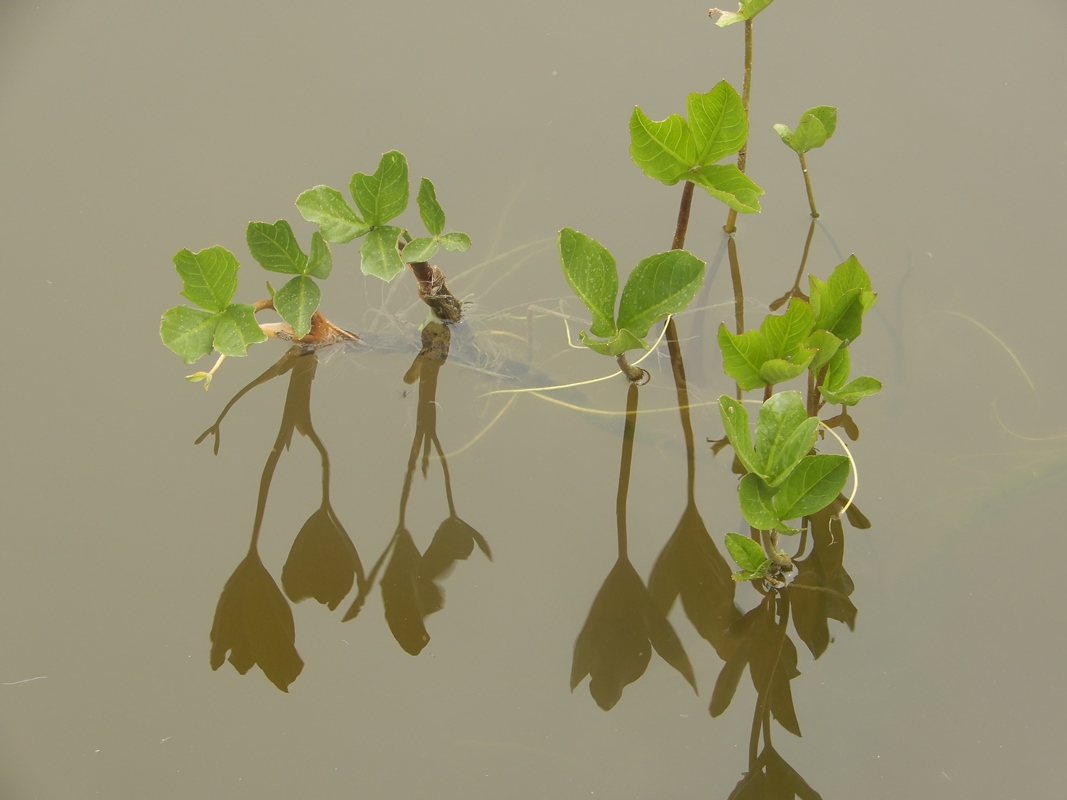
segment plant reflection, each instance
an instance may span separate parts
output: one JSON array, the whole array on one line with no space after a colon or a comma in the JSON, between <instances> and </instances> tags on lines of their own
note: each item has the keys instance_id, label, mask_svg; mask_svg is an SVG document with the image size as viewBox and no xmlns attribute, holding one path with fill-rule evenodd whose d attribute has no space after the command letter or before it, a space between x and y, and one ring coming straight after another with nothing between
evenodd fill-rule
<instances>
[{"instance_id":1,"label":"plant reflection","mask_svg":"<svg viewBox=\"0 0 1067 800\"><path fill-rule=\"evenodd\" d=\"M735 646L731 627L742 616L734 601L736 584L731 577L731 570L712 539L696 505L695 492L695 444L690 414L688 389L676 326L673 320L668 324L667 338L687 459L686 505L675 531L661 552L652 570L649 581L649 589L658 607L665 616L669 613L676 599L681 598L684 612L698 633L713 646L720 658L727 660L732 654Z\"/></svg>"},{"instance_id":2,"label":"plant reflection","mask_svg":"<svg viewBox=\"0 0 1067 800\"><path fill-rule=\"evenodd\" d=\"M657 606L627 556L626 507L638 402L638 386L632 382L628 389L627 408L616 509L618 558L598 593L575 645L570 682L572 692L586 676L590 676L590 693L601 709L610 710L620 700L624 687L642 677L648 665L653 647L664 660L681 673L696 691L696 683L691 664L675 631Z\"/></svg>"},{"instance_id":3,"label":"plant reflection","mask_svg":"<svg viewBox=\"0 0 1067 800\"><path fill-rule=\"evenodd\" d=\"M797 636L817 660L831 643L829 620L836 620L854 628L857 610L849 598L855 587L843 563L845 535L840 517L847 502L843 496L818 513L804 519L799 551L792 561L797 575L790 585L752 584L762 596L757 606L743 614L735 602L736 585L729 566L714 543L697 506L695 492L695 450L686 379L676 329L671 322L666 333L687 457L686 505L674 531L662 549L651 572L647 589L627 557L625 511L636 410L636 386L629 390L618 501L618 559L601 588L576 643L571 676L572 691L586 675L591 675L590 691L600 708L609 709L618 703L625 686L644 675L653 647L695 686L695 679L682 645L666 618L679 598L686 618L724 661L711 696L709 713L716 718L730 706L743 676L748 672L756 693L745 774L729 796L733 798L819 798L818 792L774 749L771 720L798 737L802 733L793 698L792 682L799 676L797 648L789 633L790 618ZM845 513L855 529L871 527L859 509L850 505Z\"/></svg>"},{"instance_id":4,"label":"plant reflection","mask_svg":"<svg viewBox=\"0 0 1067 800\"><path fill-rule=\"evenodd\" d=\"M443 592L434 579L445 577L457 560L469 558L476 543L485 555L491 558L488 543L475 529L459 518L456 512L447 462L437 432L437 411L436 396L438 375L448 356L452 331L446 324L430 322L422 330L422 347L405 377L405 382L419 384L416 429L411 448L400 503L398 526L390 543L372 571L372 580L391 548L392 554L381 582L386 621L394 637L404 650L413 655L419 654L431 638L425 628L425 618L443 607ZM427 475L431 446L437 451L443 473L449 516L439 527L425 554L420 553L405 525L405 516L419 454L422 453L422 474ZM345 622L359 614L368 591L361 591L344 617Z\"/></svg>"},{"instance_id":5,"label":"plant reflection","mask_svg":"<svg viewBox=\"0 0 1067 800\"><path fill-rule=\"evenodd\" d=\"M284 692L303 669L303 662L295 648L295 626L291 609L274 580L262 563L253 542L248 554L227 581L217 607L211 633L211 666L215 671L223 664L229 651L229 661L243 676L257 663L268 679Z\"/></svg>"},{"instance_id":6,"label":"plant reflection","mask_svg":"<svg viewBox=\"0 0 1067 800\"><path fill-rule=\"evenodd\" d=\"M343 620L357 616L388 558L380 582L386 619L396 641L410 654L419 654L429 640L423 620L443 607L443 592L436 582L448 575L456 561L468 558L476 546L489 558L491 549L483 536L459 516L454 503L450 473L437 432L436 393L439 372L448 357L451 329L440 323L427 323L422 332L422 348L405 376L405 382L419 384L416 430L405 475L397 529L367 576L354 544L330 503L330 464L326 447L315 431L310 414L311 387L318 363L316 351L297 346L290 349L277 363L238 392L225 407L214 425L200 436L197 443L213 435L217 454L222 422L235 403L251 389L288 372L290 377L280 430L263 469L249 553L227 583L220 598L211 635L211 666L216 670L227 658L244 675L255 663L284 692L304 667L295 647L295 628L290 603L313 598L333 611L355 586L357 595ZM281 573L282 593L258 555L257 545L265 514L267 498L281 454L291 446L294 431L308 438L321 456L322 500L295 538ZM403 521L420 452L424 477L428 471L431 447L437 452L443 471L448 514L422 555Z\"/></svg>"}]
</instances>

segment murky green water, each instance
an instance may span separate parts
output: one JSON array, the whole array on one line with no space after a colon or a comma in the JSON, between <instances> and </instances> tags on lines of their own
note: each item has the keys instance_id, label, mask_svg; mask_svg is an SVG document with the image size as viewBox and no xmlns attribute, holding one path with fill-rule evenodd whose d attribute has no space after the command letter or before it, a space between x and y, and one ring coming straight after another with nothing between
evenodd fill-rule
<instances>
[{"instance_id":1,"label":"murky green water","mask_svg":"<svg viewBox=\"0 0 1067 800\"><path fill-rule=\"evenodd\" d=\"M742 31L715 29L698 3L291 5L14 4L0 10L0 168L8 343L3 355L3 532L0 539L0 793L4 798L345 796L726 798L749 770L751 728L764 706L746 669L733 695L715 687L725 664L794 674L769 700L772 749L821 797L1058 797L1062 596L1056 556L1066 428L1062 412L1063 190L1067 158L1062 90L1067 9L1048 1L1009 21L992 2L954 8L780 2L757 21L749 173L767 191L761 216L741 219L737 238L752 324L793 279L809 225L800 170L771 127L823 102L840 106L838 133L808 160L822 217L808 265L821 275L855 251L881 295L853 355L854 372L881 377L886 390L858 407L859 505L871 529L830 529L820 559L827 606L796 592L787 618L748 586L721 585L688 617L677 601L669 615L698 691L658 654L608 713L597 707L586 679L569 692L574 645L606 578L632 608L636 589L617 562L616 497L626 388L619 377L566 397L585 413L529 395L486 394L550 378L564 382L608 374L607 360L568 346L562 319L537 310L529 359L526 307L558 309L567 292L552 242L564 224L601 239L624 266L670 245L679 193L648 180L629 162L627 121L634 104L660 119L724 77L739 86ZM285 353L275 341L225 365L208 394L182 380L188 370L158 342L159 314L179 300L172 253L222 243L244 263L239 300L259 298L263 277L242 242L247 220L289 219L307 237L292 200L313 184L342 185L394 147L435 183L450 223L475 239L471 253L440 258L494 363L438 363L432 428L418 382L405 383L418 343L378 353L338 352L289 370L244 395L221 424L220 452L193 443L235 394ZM670 542L678 573L702 563L714 577L723 534L739 525L729 464L704 444L722 432L712 400L728 389L711 336L732 294L722 244L723 209L698 195L687 245L710 264L704 311L682 320L695 442L693 500L669 367L652 359L637 433L628 501L627 561L645 582ZM222 593L257 532L248 609L291 610L296 654L278 650L285 694L256 666L242 676L228 662L212 672L210 635ZM353 246L338 249L322 309L339 325L392 338L420 319L411 282L387 290L360 275ZM308 519L350 536L368 592L347 623L359 590L321 581L351 550L289 552ZM319 592L334 606L282 600L270 582L294 595ZM431 547L432 575L413 576L411 564Z\"/></svg>"}]
</instances>

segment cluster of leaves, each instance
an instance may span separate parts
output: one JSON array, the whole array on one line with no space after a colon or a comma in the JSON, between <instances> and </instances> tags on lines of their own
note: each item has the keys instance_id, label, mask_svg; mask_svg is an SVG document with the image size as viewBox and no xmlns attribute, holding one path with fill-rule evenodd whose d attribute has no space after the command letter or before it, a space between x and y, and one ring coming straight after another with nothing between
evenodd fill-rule
<instances>
[{"instance_id":1,"label":"cluster of leaves","mask_svg":"<svg viewBox=\"0 0 1067 800\"><path fill-rule=\"evenodd\" d=\"M868 276L854 255L836 267L827 281L810 276L810 302L794 297L782 315L766 317L759 328L736 336L721 324L718 334L725 372L747 391L790 380L810 371L813 385L824 401L849 406L881 390L881 383L868 375L849 380L850 365L849 346L861 333L863 316L877 301ZM807 517L829 506L842 491L849 473L849 459L845 456L812 454L820 421L817 415L810 415L800 392L786 391L771 395L760 407L755 425L755 444L750 437L748 411L736 400L723 394L718 403L727 437L746 473L739 482L738 497L742 515L753 529L791 535L800 531L788 521ZM732 532L726 536L726 547L742 570L733 576L738 580L761 579L781 554L769 551L752 538Z\"/></svg>"},{"instance_id":2,"label":"cluster of leaves","mask_svg":"<svg viewBox=\"0 0 1067 800\"><path fill-rule=\"evenodd\" d=\"M615 261L610 252L594 239L570 228L563 228L559 235L559 252L564 274L575 293L585 304L592 314L591 334L601 339L591 338L584 330L580 334L582 341L591 349L604 355L617 356L629 350L649 347L644 340L653 324L669 315L677 313L685 308L699 289L704 278L705 263L686 251L674 250L650 256L640 261L630 274L618 301L619 278Z\"/></svg>"},{"instance_id":3,"label":"cluster of leaves","mask_svg":"<svg viewBox=\"0 0 1067 800\"><path fill-rule=\"evenodd\" d=\"M749 414L741 403L725 395L719 398L720 414L728 437L741 463L747 471L740 481L738 493L741 510L747 522L756 529L788 534L800 532L786 522L815 513L830 504L843 489L849 472L849 458L839 455L809 455L815 444L819 418L808 416L802 396L797 391L785 391L773 395L762 404L757 416L754 445L749 430Z\"/></svg>"},{"instance_id":4,"label":"cluster of leaves","mask_svg":"<svg viewBox=\"0 0 1067 800\"><path fill-rule=\"evenodd\" d=\"M880 382L866 375L849 381L850 361L848 345L861 334L863 315L876 303L877 295L872 291L868 275L853 255L836 267L827 282L810 276L810 303L800 298L793 298L784 314L765 318L759 329L736 335L720 324L718 342L724 358L724 371L737 382L741 389L747 391L790 380L809 370L820 378L819 389L826 402L851 406L882 389Z\"/></svg>"},{"instance_id":5,"label":"cluster of leaves","mask_svg":"<svg viewBox=\"0 0 1067 800\"><path fill-rule=\"evenodd\" d=\"M721 159L737 153L744 145L748 136L748 120L740 96L728 82L722 81L706 94L692 93L687 98L688 120L675 113L661 121L653 121L637 106L630 119L631 156L636 165L648 176L670 186L684 179L702 187L711 195L738 212L752 213L761 211L758 199L764 191L733 164L717 164Z\"/></svg>"},{"instance_id":6,"label":"cluster of leaves","mask_svg":"<svg viewBox=\"0 0 1067 800\"><path fill-rule=\"evenodd\" d=\"M240 264L231 252L218 245L195 253L184 248L175 255L174 263L183 280L182 295L201 307L176 306L164 314L161 327L161 337L164 344L191 364L214 349L225 356L244 356L248 345L266 340L266 336L255 321L253 305L230 303L237 287L237 275ZM296 338L304 337L310 329L312 316L319 306L321 292L314 279L326 279L332 271L332 256L328 245L317 230L311 236L310 257L300 247L288 222L281 219L275 223L249 222L246 232L246 241L253 257L265 270L295 276L272 294L275 310L293 328Z\"/></svg>"},{"instance_id":7,"label":"cluster of leaves","mask_svg":"<svg viewBox=\"0 0 1067 800\"><path fill-rule=\"evenodd\" d=\"M236 290L239 264L232 253L219 245L194 253L185 248L174 255L173 261L183 281L182 295L200 307L177 306L164 313L161 324L161 336L164 343L187 363L192 363L213 349L226 356L240 356L245 354L249 344L265 341L266 337L255 319L253 305L231 303Z\"/></svg>"},{"instance_id":8,"label":"cluster of leaves","mask_svg":"<svg viewBox=\"0 0 1067 800\"><path fill-rule=\"evenodd\" d=\"M245 235L250 255L266 270L294 276L278 290L270 289L274 308L299 339L307 335L322 295L316 280L328 279L334 265L329 243L345 243L361 236L361 265L363 272L389 281L409 263L429 260L442 247L450 251L465 251L471 246L470 238L462 232L445 233L445 216L431 181L422 177L417 197L420 216L430 236L412 239L404 228L387 224L406 210L409 199L408 165L405 156L396 150L383 154L374 174L356 173L351 177L350 190L358 212L335 190L322 185L303 192L295 202L304 218L319 225L319 230L312 233L309 254L302 250L288 221L249 222ZM253 305L231 303L237 288L238 261L232 253L219 245L194 253L185 248L175 255L174 263L183 281L182 295L200 307L177 306L164 313L160 332L163 343L190 364L214 350L225 356L244 356L248 346L267 338L255 319ZM197 373L192 379L203 379L207 373ZM408 242L402 249L401 238Z\"/></svg>"},{"instance_id":9,"label":"cluster of leaves","mask_svg":"<svg viewBox=\"0 0 1067 800\"><path fill-rule=\"evenodd\" d=\"M422 177L417 197L420 216L430 235L409 240L401 257L400 239L407 233L402 227L388 224L406 210L409 200L408 164L404 155L396 150L382 155L376 171L370 175L358 172L352 176L349 187L355 208L348 204L341 192L328 186L320 185L306 191L297 198L296 205L305 219L318 224L325 240L334 243L346 243L362 237L360 248L362 272L388 281L404 269L404 264L425 261L433 257L442 246L449 251L467 251L471 243L469 236L460 232L444 233L445 217L431 181Z\"/></svg>"}]
</instances>

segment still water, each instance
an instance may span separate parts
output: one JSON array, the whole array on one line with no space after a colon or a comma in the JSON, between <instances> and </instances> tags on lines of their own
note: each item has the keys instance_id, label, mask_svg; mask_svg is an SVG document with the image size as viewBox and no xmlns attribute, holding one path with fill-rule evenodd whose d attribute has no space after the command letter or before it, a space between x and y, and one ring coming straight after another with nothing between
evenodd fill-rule
<instances>
[{"instance_id":1,"label":"still water","mask_svg":"<svg viewBox=\"0 0 1067 800\"><path fill-rule=\"evenodd\" d=\"M751 769L751 741L803 797L1059 797L1063 596L1058 590L1058 525L1067 454L1062 404L1063 203L1067 8L1048 0L1014 20L987 1L965 7L779 2L757 19L748 172L766 191L761 215L740 218L737 237L751 326L793 281L809 224L800 168L771 128L820 103L840 107L838 133L808 160L821 215L807 269L823 276L854 251L881 295L852 354L854 373L879 376L886 388L857 407L858 506L871 527L827 527L819 579L833 601L784 605L724 580L723 534L739 527L730 463L706 443L723 434L714 399L729 390L711 333L733 313L721 206L698 194L686 247L709 263L705 294L680 321L693 406L693 494L669 364L650 357L628 483L626 562L618 562L616 510L626 386L620 377L556 396L566 405L508 390L608 375L610 361L568 345L585 323L557 265L555 234L569 225L607 244L623 269L670 245L680 189L651 182L629 162L627 121L635 104L659 120L723 78L741 86L742 29L714 27L703 4L679 3L393 4L7 4L0 12L0 171L8 344L3 353L3 532L0 541L0 793L4 798L349 796L727 798ZM464 359L462 347L414 373L421 313L408 275L387 286L359 274L355 245L338 247L322 310L342 327L379 334L391 347L286 361L278 341L226 362L206 395L158 340L159 314L181 300L172 254L221 243L243 262L238 300L251 303L266 292L242 239L248 220L290 219L302 242L311 234L291 202L317 183L341 187L394 147L435 183L450 226L472 235L473 250L437 260L469 307L473 339L491 359ZM668 583L697 561L711 566L705 619L675 603L668 617L678 645L664 645L620 697L597 695L571 657L604 583L633 606L653 572ZM263 610L279 643L266 671L244 659L231 621ZM292 549L301 530L331 536L334 550ZM195 446L238 390L275 369L230 408L216 430ZM765 702L750 675L780 675ZM701 636L710 615L732 638ZM760 740L751 735L767 707L775 715ZM659 572L668 545L680 573Z\"/></svg>"}]
</instances>

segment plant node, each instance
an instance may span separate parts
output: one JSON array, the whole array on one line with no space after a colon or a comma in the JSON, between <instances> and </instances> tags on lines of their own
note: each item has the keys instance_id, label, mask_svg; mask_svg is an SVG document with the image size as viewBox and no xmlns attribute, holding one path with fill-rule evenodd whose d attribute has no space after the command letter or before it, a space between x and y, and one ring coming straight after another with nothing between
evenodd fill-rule
<instances>
[{"instance_id":1,"label":"plant node","mask_svg":"<svg viewBox=\"0 0 1067 800\"><path fill-rule=\"evenodd\" d=\"M621 371L631 383L638 385L645 385L650 379L650 373L643 369L630 364L624 353L620 353L616 357L617 362Z\"/></svg>"},{"instance_id":2,"label":"plant node","mask_svg":"<svg viewBox=\"0 0 1067 800\"><path fill-rule=\"evenodd\" d=\"M462 317L462 302L455 297L448 288L445 282L445 275L437 266L424 262L413 262L408 264L417 279L419 296L431 309L440 320L447 323L455 323L460 321Z\"/></svg>"}]
</instances>

